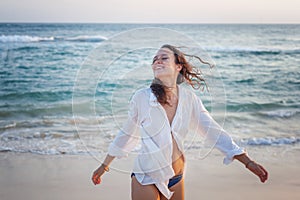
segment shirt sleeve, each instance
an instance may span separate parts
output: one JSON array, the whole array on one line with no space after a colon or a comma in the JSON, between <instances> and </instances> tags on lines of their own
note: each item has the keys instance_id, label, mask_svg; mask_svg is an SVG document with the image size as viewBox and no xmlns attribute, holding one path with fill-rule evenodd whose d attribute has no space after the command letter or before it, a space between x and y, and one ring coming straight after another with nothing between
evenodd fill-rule
<instances>
[{"instance_id":1,"label":"shirt sleeve","mask_svg":"<svg viewBox=\"0 0 300 200\"><path fill-rule=\"evenodd\" d=\"M197 132L199 132L206 140L207 143L208 141L209 146L214 147L221 151L225 156L224 160L223 161L224 164L228 164L232 162L235 155L239 155L245 153L245 150L237 145L232 139L230 135L214 120L204 106L200 98L198 97L194 94L193 99L193 115L192 120L195 126Z\"/></svg>"},{"instance_id":2,"label":"shirt sleeve","mask_svg":"<svg viewBox=\"0 0 300 200\"><path fill-rule=\"evenodd\" d=\"M135 148L138 143L140 139L139 132L138 119L138 115L137 104L134 97L133 97L131 101L130 100L128 115L127 119L124 123L122 127L119 131L117 135L109 146L108 150L108 154L112 156L116 156L118 158L127 157L130 152Z\"/></svg>"}]
</instances>

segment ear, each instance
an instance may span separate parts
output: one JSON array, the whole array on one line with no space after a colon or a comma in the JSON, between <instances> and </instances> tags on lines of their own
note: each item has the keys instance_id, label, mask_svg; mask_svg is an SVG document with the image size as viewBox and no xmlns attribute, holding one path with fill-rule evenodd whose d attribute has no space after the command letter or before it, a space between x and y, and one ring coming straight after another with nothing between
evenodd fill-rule
<instances>
[{"instance_id":1,"label":"ear","mask_svg":"<svg viewBox=\"0 0 300 200\"><path fill-rule=\"evenodd\" d=\"M180 72L182 68L182 65L178 64L177 65L177 71Z\"/></svg>"}]
</instances>

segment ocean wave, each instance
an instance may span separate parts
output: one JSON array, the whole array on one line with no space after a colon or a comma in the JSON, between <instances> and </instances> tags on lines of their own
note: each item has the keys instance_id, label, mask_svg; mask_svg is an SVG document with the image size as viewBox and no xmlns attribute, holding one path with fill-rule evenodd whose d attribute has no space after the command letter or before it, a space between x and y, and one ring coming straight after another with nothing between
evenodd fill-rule
<instances>
[{"instance_id":1,"label":"ocean wave","mask_svg":"<svg viewBox=\"0 0 300 200\"><path fill-rule=\"evenodd\" d=\"M21 47L13 49L15 51L25 51L38 50L39 48L40 47L32 46L24 46L22 47Z\"/></svg>"},{"instance_id":2,"label":"ocean wave","mask_svg":"<svg viewBox=\"0 0 300 200\"><path fill-rule=\"evenodd\" d=\"M69 117L74 115L81 116L86 119L87 117L94 116L96 111L96 114L111 114L110 101L106 104L95 104L91 101L81 102L74 102L72 103L71 99L69 100L65 100L54 102L48 103L44 104L46 103L42 101L22 101L25 103L21 104L18 101L6 103L0 103L0 119L22 119L26 118L31 119L48 116L55 117L55 116L64 117Z\"/></svg>"},{"instance_id":3,"label":"ocean wave","mask_svg":"<svg viewBox=\"0 0 300 200\"><path fill-rule=\"evenodd\" d=\"M99 151L99 147L103 145L103 141L95 140L88 140L85 144L71 129L68 133L61 131L53 131L49 132L45 131L35 131L35 129L31 129L31 131L25 132L20 131L14 132L10 131L4 132L0 135L0 152L17 152L38 154L47 155L69 154L71 155L88 154L90 150L95 151ZM92 149L87 149L87 145ZM92 133L95 134L95 132Z\"/></svg>"},{"instance_id":4,"label":"ocean wave","mask_svg":"<svg viewBox=\"0 0 300 200\"><path fill-rule=\"evenodd\" d=\"M38 91L18 92L13 92L0 95L1 100L2 99L5 99L6 101L11 100L26 100L24 99L31 101L31 102L35 100L36 101L40 101L53 102L58 101L71 99L72 93L72 91L66 90L60 90L58 91ZM13 83L21 83L19 82L27 83L32 81L30 80L7 80L2 82L3 85L7 85Z\"/></svg>"},{"instance_id":5,"label":"ocean wave","mask_svg":"<svg viewBox=\"0 0 300 200\"><path fill-rule=\"evenodd\" d=\"M68 116L72 114L72 104L70 103L71 104L53 105L43 106L39 107L32 105L28 105L20 107L15 106L14 108L5 108L0 111L0 118L4 119L6 118L10 119L12 118L16 118L18 119L24 117L30 118L41 117L47 115L47 116L52 115Z\"/></svg>"},{"instance_id":6,"label":"ocean wave","mask_svg":"<svg viewBox=\"0 0 300 200\"><path fill-rule=\"evenodd\" d=\"M22 35L1 35L0 38L0 43L17 43L34 42L49 41L53 41L56 39L53 37L40 37L36 36Z\"/></svg>"},{"instance_id":7,"label":"ocean wave","mask_svg":"<svg viewBox=\"0 0 300 200\"><path fill-rule=\"evenodd\" d=\"M99 35L94 35L90 36L86 35L71 37L53 37L55 36L48 37L44 37L25 35L1 35L0 38L0 43L23 43L42 42L47 42L64 41L83 42L100 42L106 40L107 40L107 38L103 36Z\"/></svg>"},{"instance_id":8,"label":"ocean wave","mask_svg":"<svg viewBox=\"0 0 300 200\"><path fill-rule=\"evenodd\" d=\"M261 103L253 102L246 103L234 102L228 102L226 106L227 110L233 112L253 112L254 114L258 113L259 115L263 115L267 112L277 111L279 109L288 109L290 108L291 110L295 109L294 106L291 105L291 107L280 102ZM268 110L269 111L264 111L264 110Z\"/></svg>"},{"instance_id":9,"label":"ocean wave","mask_svg":"<svg viewBox=\"0 0 300 200\"><path fill-rule=\"evenodd\" d=\"M300 54L300 49L288 49L264 48L261 49L257 48L239 47L208 47L204 48L204 49L211 52L230 53L252 54L257 55L269 55L286 54Z\"/></svg>"},{"instance_id":10,"label":"ocean wave","mask_svg":"<svg viewBox=\"0 0 300 200\"><path fill-rule=\"evenodd\" d=\"M253 78L245 78L247 79L243 79L234 81L236 83L248 83L248 84L256 82L255 81L255 79Z\"/></svg>"},{"instance_id":11,"label":"ocean wave","mask_svg":"<svg viewBox=\"0 0 300 200\"><path fill-rule=\"evenodd\" d=\"M248 145L260 146L261 144L262 146L267 145L267 146L272 145L290 145L298 143L300 143L300 138L296 137L284 137L280 138L272 137L268 137L264 138L256 138L244 139L240 142L243 144Z\"/></svg>"},{"instance_id":12,"label":"ocean wave","mask_svg":"<svg viewBox=\"0 0 300 200\"><path fill-rule=\"evenodd\" d=\"M12 128L16 127L17 124L14 122L15 123L8 124L3 127L6 129Z\"/></svg>"},{"instance_id":13,"label":"ocean wave","mask_svg":"<svg viewBox=\"0 0 300 200\"><path fill-rule=\"evenodd\" d=\"M299 113L300 113L300 110L272 110L274 111L269 111L259 112L260 115L269 117L280 118L290 118L294 116Z\"/></svg>"},{"instance_id":14,"label":"ocean wave","mask_svg":"<svg viewBox=\"0 0 300 200\"><path fill-rule=\"evenodd\" d=\"M298 137L252 137L254 138L236 139L235 140L239 145L244 147L247 146L275 146L292 145L299 144L300 142L300 138ZM203 142L195 142L191 145L185 145L185 149L186 148L190 150L198 150L204 148L211 147L211 146L206 144L205 141L201 141Z\"/></svg>"},{"instance_id":15,"label":"ocean wave","mask_svg":"<svg viewBox=\"0 0 300 200\"><path fill-rule=\"evenodd\" d=\"M68 41L72 41L87 42L100 42L106 40L107 40L107 38L103 36L97 35L93 36L80 36L65 38L64 40Z\"/></svg>"},{"instance_id":16,"label":"ocean wave","mask_svg":"<svg viewBox=\"0 0 300 200\"><path fill-rule=\"evenodd\" d=\"M91 140L91 143L87 144L88 143L83 144L81 140L75 137L71 138L68 138L64 136L57 136L47 135L43 134L34 134L33 137L17 137L12 135L10 136L1 137L0 144L0 152L20 152L37 154L48 155L71 154L69 155L88 154L92 151L99 152L105 152L106 147L99 149L99 144L105 144L108 145L110 141L100 141L100 143ZM251 138L236 140L241 146L282 146L300 144L300 137L261 137L259 138ZM194 144L186 146L187 150L198 150L203 148L207 148L204 143L194 143Z\"/></svg>"},{"instance_id":17,"label":"ocean wave","mask_svg":"<svg viewBox=\"0 0 300 200\"><path fill-rule=\"evenodd\" d=\"M0 152L7 152L24 153L29 153L43 155L60 155L64 154L73 155L87 155L90 154L86 151L82 150L75 151L77 150L69 149L65 149L47 148L38 148L38 147L30 149L31 148L24 148L4 147L0 147Z\"/></svg>"},{"instance_id":18,"label":"ocean wave","mask_svg":"<svg viewBox=\"0 0 300 200\"><path fill-rule=\"evenodd\" d=\"M74 155L88 155L91 151L99 153L106 151L103 149L95 148L96 144L89 145L89 149L82 145L81 145L79 140L75 141L60 139L60 141L47 140L47 142L42 142L44 141L34 139L34 141L19 140L5 141L0 141L0 152L9 152L28 153L46 155L59 155L63 154ZM240 145L245 146L277 146L294 145L300 143L300 138L290 137L291 138L257 138L245 139L240 142ZM196 144L188 146L188 150L198 150L204 148L208 148L202 144Z\"/></svg>"}]
</instances>

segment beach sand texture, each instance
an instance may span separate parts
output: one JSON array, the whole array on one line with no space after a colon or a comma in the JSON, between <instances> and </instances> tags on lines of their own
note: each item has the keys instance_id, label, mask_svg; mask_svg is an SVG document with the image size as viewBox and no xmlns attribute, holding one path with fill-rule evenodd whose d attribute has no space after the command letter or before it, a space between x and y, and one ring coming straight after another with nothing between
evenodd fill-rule
<instances>
[{"instance_id":1,"label":"beach sand texture","mask_svg":"<svg viewBox=\"0 0 300 200\"><path fill-rule=\"evenodd\" d=\"M94 199L119 199L130 200L130 174L126 173L122 173L112 169L109 173L105 174L100 185L94 186L90 179L93 171L98 166L98 161L89 156L68 155L50 156L21 153L6 152L0 154L0 200L13 200L17 199L30 200L46 200L61 199L65 200ZM280 146L272 152L262 153L260 157L258 150L254 155L256 160L264 165L268 170L270 174L269 180L264 184L260 183L257 177L254 176L238 162L236 161L227 166L222 164L222 156L217 152L213 152L212 155L203 160L187 159L187 166L185 176L185 196L187 200L201 199L246 200L260 199L265 200L279 200L283 199L294 200L300 199L300 182L299 151L295 150L285 155L280 155ZM123 165L132 165L130 160L122 159Z\"/></svg>"}]
</instances>

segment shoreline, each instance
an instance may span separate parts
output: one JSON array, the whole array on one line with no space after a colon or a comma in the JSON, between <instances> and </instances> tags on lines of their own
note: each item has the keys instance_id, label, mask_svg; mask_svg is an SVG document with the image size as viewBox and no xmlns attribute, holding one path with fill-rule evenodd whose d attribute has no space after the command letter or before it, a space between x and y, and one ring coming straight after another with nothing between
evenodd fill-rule
<instances>
[{"instance_id":1,"label":"shoreline","mask_svg":"<svg viewBox=\"0 0 300 200\"><path fill-rule=\"evenodd\" d=\"M6 200L19 199L29 199L33 200L38 199L60 199L69 200L89 198L94 199L130 199L130 172L125 173L116 170L112 167L109 173L105 174L100 185L94 186L90 179L93 171L100 162L88 155L39 155L27 153L0 152L0 199ZM278 152L282 152L282 148L276 148L272 151L262 152L262 149L255 150L252 158L263 165L269 172L269 180L265 183L260 183L258 178L249 171L240 163L236 161L228 165L222 165L223 156L215 150L208 157L203 160L197 160L187 157L187 162L185 174L185 197L187 200L200 199L215 199L230 200L241 199L245 200L260 199L266 200L283 199L295 200L300 198L300 166L299 149L292 151L287 155L278 156ZM122 165L129 169L132 164L130 159L116 159L116 165Z\"/></svg>"}]
</instances>

